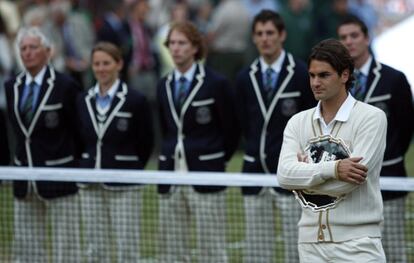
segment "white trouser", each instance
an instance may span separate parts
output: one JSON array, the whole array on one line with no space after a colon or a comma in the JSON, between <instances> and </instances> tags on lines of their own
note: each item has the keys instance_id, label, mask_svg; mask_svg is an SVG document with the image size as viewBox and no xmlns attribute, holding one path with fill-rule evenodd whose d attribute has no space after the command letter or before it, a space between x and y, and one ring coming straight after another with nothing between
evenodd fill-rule
<instances>
[{"instance_id":1,"label":"white trouser","mask_svg":"<svg viewBox=\"0 0 414 263\"><path fill-rule=\"evenodd\" d=\"M52 257L51 262L58 263L68 262L69 263L81 262L80 243L79 210L79 199L78 195L74 195L47 200L41 200L37 195L32 192L23 200L14 199L14 231L13 254L13 261L21 263L30 262L47 262L48 255L46 242L47 224L47 220L50 220L50 241L52 252Z\"/></svg>"},{"instance_id":2,"label":"white trouser","mask_svg":"<svg viewBox=\"0 0 414 263\"><path fill-rule=\"evenodd\" d=\"M190 243L191 223L194 219L197 238L197 253L198 263L224 263L228 262L226 250L225 231L226 218L225 215L226 200L225 191L217 193L205 193L201 194L194 191L192 187L184 186L174 186L171 192L160 196L160 221L159 246L160 261L164 263L185 262L191 262Z\"/></svg>"},{"instance_id":3,"label":"white trouser","mask_svg":"<svg viewBox=\"0 0 414 263\"><path fill-rule=\"evenodd\" d=\"M127 263L132 262L139 262L139 236L141 197L141 192L139 189L123 190L107 190L103 189L98 185L91 185L86 188L80 190L82 213L82 219L84 230L84 256L87 263L94 262L100 263L111 262Z\"/></svg>"},{"instance_id":4,"label":"white trouser","mask_svg":"<svg viewBox=\"0 0 414 263\"><path fill-rule=\"evenodd\" d=\"M366 263L386 263L385 255L382 246L380 238L373 238L365 237L348 241L336 243L299 243L299 254L301 263L347 263L351 262Z\"/></svg>"},{"instance_id":5,"label":"white trouser","mask_svg":"<svg viewBox=\"0 0 414 263\"><path fill-rule=\"evenodd\" d=\"M383 202L384 206L384 222L382 225L382 242L386 256L387 256L387 262L392 263L406 263L407 261L406 247L405 236L405 208L406 196L390 200L388 200Z\"/></svg>"},{"instance_id":6,"label":"white trouser","mask_svg":"<svg viewBox=\"0 0 414 263\"><path fill-rule=\"evenodd\" d=\"M282 237L284 244L284 262L288 263L292 262L297 263L299 259L297 247L298 239L298 224L301 213L301 207L295 199L293 195L280 194L269 188L263 188L261 192L257 195L248 195L244 196L245 221L246 227L246 234L243 261L246 263L265 263L274 262L276 258L274 253L276 249L275 246L275 217L276 219L275 210L279 210L282 223ZM280 254L276 256L280 259Z\"/></svg>"}]
</instances>

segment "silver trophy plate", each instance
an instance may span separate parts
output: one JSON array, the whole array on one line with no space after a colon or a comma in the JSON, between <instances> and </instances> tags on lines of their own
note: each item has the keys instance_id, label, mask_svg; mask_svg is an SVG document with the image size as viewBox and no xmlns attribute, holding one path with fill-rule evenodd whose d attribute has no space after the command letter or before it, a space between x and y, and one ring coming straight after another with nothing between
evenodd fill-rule
<instances>
[{"instance_id":1,"label":"silver trophy plate","mask_svg":"<svg viewBox=\"0 0 414 263\"><path fill-rule=\"evenodd\" d=\"M305 149L305 154L307 155L309 163L315 163L345 159L350 157L351 153L348 147L341 138L335 138L330 135L324 135L311 139ZM305 190L293 190L294 195L301 205L302 207L310 209L315 212L321 211L325 211L329 209L335 208L337 204L345 198L345 195L332 196L328 195L322 195Z\"/></svg>"}]
</instances>

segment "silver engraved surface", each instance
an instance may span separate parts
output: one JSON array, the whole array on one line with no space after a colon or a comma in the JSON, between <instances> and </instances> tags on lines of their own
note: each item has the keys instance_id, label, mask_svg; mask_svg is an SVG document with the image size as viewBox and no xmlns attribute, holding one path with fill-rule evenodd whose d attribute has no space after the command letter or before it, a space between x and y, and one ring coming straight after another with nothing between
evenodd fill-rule
<instances>
[{"instance_id":1,"label":"silver engraved surface","mask_svg":"<svg viewBox=\"0 0 414 263\"><path fill-rule=\"evenodd\" d=\"M323 135L309 140L307 147L305 149L305 153L308 157L309 163L315 163L345 159L350 157L351 153L348 147L341 138L335 138L330 135ZM302 207L309 209L315 212L321 211L325 211L329 209L335 208L337 204L345 198L345 195L332 196L328 195L322 195L304 190L292 190L297 200L298 200Z\"/></svg>"}]
</instances>

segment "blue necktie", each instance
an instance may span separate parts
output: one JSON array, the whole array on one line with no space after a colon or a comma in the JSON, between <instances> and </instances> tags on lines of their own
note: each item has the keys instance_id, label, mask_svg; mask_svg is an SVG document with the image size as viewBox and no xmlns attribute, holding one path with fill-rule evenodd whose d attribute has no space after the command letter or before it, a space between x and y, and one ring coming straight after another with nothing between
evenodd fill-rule
<instances>
[{"instance_id":1,"label":"blue necktie","mask_svg":"<svg viewBox=\"0 0 414 263\"><path fill-rule=\"evenodd\" d=\"M268 67L265 72L264 77L264 89L266 96L267 101L269 102L272 100L275 88L276 82L277 82L278 74L270 67Z\"/></svg>"},{"instance_id":2,"label":"blue necktie","mask_svg":"<svg viewBox=\"0 0 414 263\"><path fill-rule=\"evenodd\" d=\"M177 90L177 99L176 104L177 102L177 107L180 109L184 103L187 93L187 79L183 76L179 78Z\"/></svg>"},{"instance_id":3,"label":"blue necktie","mask_svg":"<svg viewBox=\"0 0 414 263\"><path fill-rule=\"evenodd\" d=\"M22 109L22 113L24 124L27 126L29 126L31 121L33 117L34 112L33 108L34 100L34 89L35 89L37 85L35 81L33 81L28 85L29 91L27 97L23 105Z\"/></svg>"},{"instance_id":4,"label":"blue necktie","mask_svg":"<svg viewBox=\"0 0 414 263\"><path fill-rule=\"evenodd\" d=\"M363 100L365 95L365 87L367 79L367 78L363 73L359 71L355 71L354 76L355 74L355 79L353 87L351 89L351 94L358 100Z\"/></svg>"}]
</instances>

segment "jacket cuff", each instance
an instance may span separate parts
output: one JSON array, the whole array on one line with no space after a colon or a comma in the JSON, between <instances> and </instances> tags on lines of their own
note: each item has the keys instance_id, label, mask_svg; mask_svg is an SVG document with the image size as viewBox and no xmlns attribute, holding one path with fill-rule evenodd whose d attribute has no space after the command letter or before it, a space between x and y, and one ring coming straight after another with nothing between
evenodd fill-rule
<instances>
[{"instance_id":1,"label":"jacket cuff","mask_svg":"<svg viewBox=\"0 0 414 263\"><path fill-rule=\"evenodd\" d=\"M321 168L321 177L326 180L331 179L335 179L336 177L336 175L337 161L330 161L326 162L323 162Z\"/></svg>"}]
</instances>

